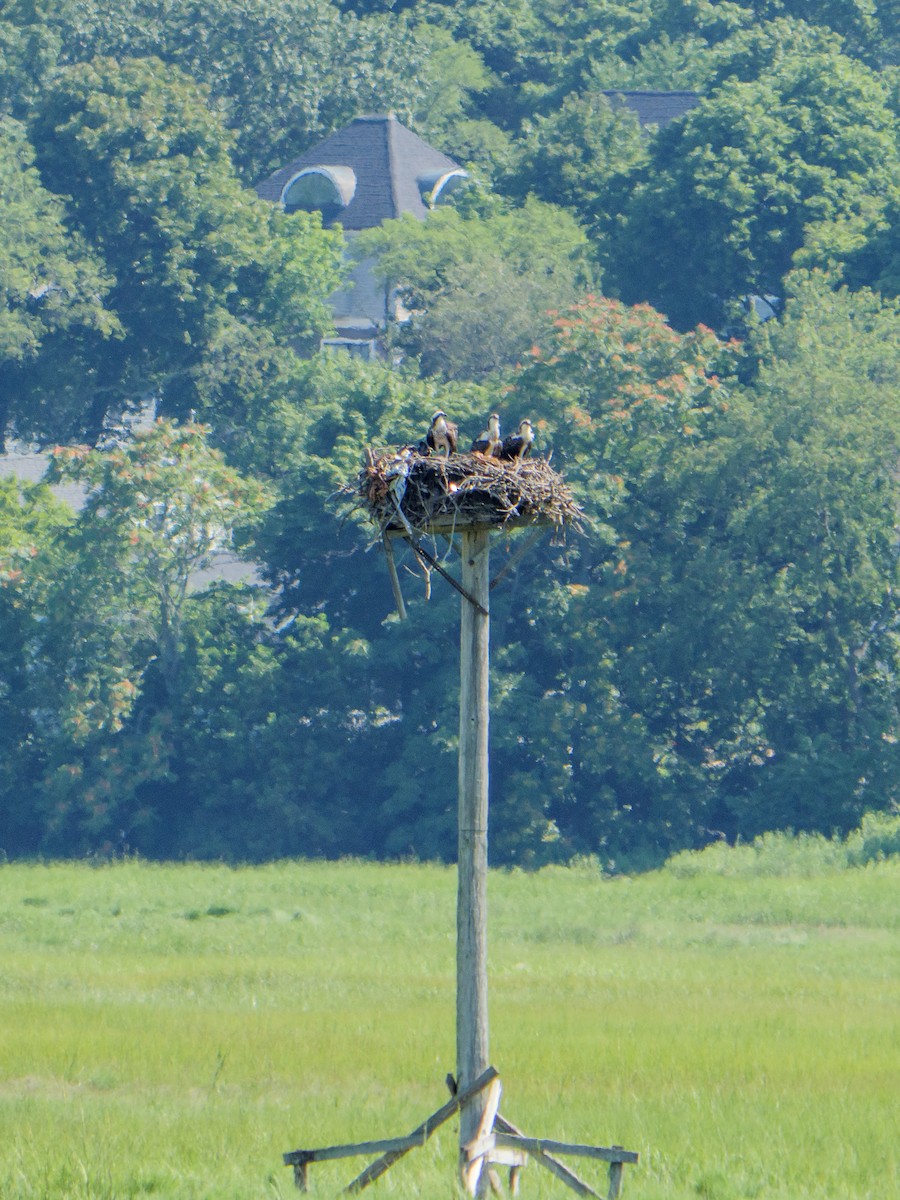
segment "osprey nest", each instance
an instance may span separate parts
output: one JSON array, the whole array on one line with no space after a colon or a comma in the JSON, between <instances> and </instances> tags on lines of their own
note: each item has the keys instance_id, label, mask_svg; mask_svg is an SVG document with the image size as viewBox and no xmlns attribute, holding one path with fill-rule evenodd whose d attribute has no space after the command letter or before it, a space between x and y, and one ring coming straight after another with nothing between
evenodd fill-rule
<instances>
[{"instance_id":1,"label":"osprey nest","mask_svg":"<svg viewBox=\"0 0 900 1200\"><path fill-rule=\"evenodd\" d=\"M421 453L406 447L402 450L366 451L366 463L358 478L358 497L381 532L399 530L417 536L437 526L448 531L461 526L551 524L560 529L569 525L580 528L582 513L566 483L544 458L533 457L505 461L476 453L455 453L448 456Z\"/></svg>"}]
</instances>

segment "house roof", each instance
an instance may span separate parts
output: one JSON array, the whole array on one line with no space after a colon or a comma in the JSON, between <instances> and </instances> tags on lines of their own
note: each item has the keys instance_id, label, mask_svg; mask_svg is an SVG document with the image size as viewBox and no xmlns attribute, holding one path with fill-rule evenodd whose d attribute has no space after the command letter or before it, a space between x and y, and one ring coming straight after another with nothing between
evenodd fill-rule
<instances>
[{"instance_id":1,"label":"house roof","mask_svg":"<svg viewBox=\"0 0 900 1200\"><path fill-rule=\"evenodd\" d=\"M288 186L303 173L319 170L329 178L349 181L348 170L353 174L355 187L341 187L343 197L349 197L334 219L349 231L379 226L383 220L409 213L422 220L429 210L424 198L448 174L465 175L463 169L449 157L436 150L399 122L393 114L359 117L275 172L257 186L258 196L279 204Z\"/></svg>"},{"instance_id":2,"label":"house roof","mask_svg":"<svg viewBox=\"0 0 900 1200\"><path fill-rule=\"evenodd\" d=\"M685 90L680 91L628 90L611 89L602 91L613 104L627 107L635 113L641 126L653 125L661 128L683 115L699 104L701 97L697 92Z\"/></svg>"}]
</instances>

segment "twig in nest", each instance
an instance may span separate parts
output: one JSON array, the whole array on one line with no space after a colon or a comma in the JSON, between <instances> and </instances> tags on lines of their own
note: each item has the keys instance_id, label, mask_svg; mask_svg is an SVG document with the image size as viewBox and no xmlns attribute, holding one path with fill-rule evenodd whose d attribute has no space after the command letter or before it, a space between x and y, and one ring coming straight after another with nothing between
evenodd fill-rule
<instances>
[{"instance_id":1,"label":"twig in nest","mask_svg":"<svg viewBox=\"0 0 900 1200\"><path fill-rule=\"evenodd\" d=\"M475 454L462 454L440 457L389 451L368 451L366 464L357 480L357 497L380 530L403 528L409 535L410 527L422 534L436 523L442 526L485 524L502 526L510 522L551 524L559 528L570 526L581 529L582 513L563 478L542 457L506 462Z\"/></svg>"}]
</instances>

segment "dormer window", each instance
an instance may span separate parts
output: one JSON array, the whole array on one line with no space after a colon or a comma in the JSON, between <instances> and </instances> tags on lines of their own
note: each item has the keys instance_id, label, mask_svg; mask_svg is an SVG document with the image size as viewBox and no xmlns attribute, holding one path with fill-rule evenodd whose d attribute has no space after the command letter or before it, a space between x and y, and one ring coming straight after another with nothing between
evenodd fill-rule
<instances>
[{"instance_id":1,"label":"dormer window","mask_svg":"<svg viewBox=\"0 0 900 1200\"><path fill-rule=\"evenodd\" d=\"M417 179L420 195L429 208L434 208L447 203L451 195L468 176L467 172L460 168L456 168L451 170L442 172L433 172L421 175Z\"/></svg>"},{"instance_id":2,"label":"dormer window","mask_svg":"<svg viewBox=\"0 0 900 1200\"><path fill-rule=\"evenodd\" d=\"M351 168L342 166L313 166L305 169L289 180L282 192L282 204L285 212L290 213L298 211L314 212L321 212L323 224L330 224L349 203L356 191L356 176Z\"/></svg>"}]
</instances>

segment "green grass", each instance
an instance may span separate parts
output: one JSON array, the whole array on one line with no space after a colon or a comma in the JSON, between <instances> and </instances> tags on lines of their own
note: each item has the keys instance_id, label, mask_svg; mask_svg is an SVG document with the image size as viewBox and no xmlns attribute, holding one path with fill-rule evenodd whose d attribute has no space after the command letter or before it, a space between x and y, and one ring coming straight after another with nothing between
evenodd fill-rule
<instances>
[{"instance_id":1,"label":"green grass","mask_svg":"<svg viewBox=\"0 0 900 1200\"><path fill-rule=\"evenodd\" d=\"M0 1195L5 1200L123 1200L128 1197L171 1197L175 1200L252 1200L296 1194L280 1154L290 1148L404 1134L445 1100L444 1073L453 1068L455 871L440 866L288 863L236 870L218 866L162 866L131 862L99 867L65 864L0 866ZM626 1169L625 1200L896 1198L899 1194L897 1098L900 1075L900 864L894 859L850 870L732 876L720 869L667 870L634 879L604 879L590 866L492 874L490 881L491 1056L504 1078L503 1113L531 1134L636 1148L642 1163ZM374 1185L373 1196L450 1198L455 1194L455 1129L450 1126ZM365 1163L356 1159L311 1167L312 1192L333 1196ZM572 1194L532 1164L521 1183L525 1200ZM605 1173L572 1163L605 1194Z\"/></svg>"}]
</instances>

